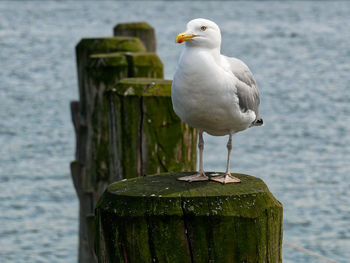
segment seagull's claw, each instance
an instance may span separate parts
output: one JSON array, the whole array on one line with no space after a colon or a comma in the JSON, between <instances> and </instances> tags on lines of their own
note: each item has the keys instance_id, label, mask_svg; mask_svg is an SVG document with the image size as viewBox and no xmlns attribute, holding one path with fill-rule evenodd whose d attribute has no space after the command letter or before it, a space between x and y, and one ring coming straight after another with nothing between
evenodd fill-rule
<instances>
[{"instance_id":1,"label":"seagull's claw","mask_svg":"<svg viewBox=\"0 0 350 263\"><path fill-rule=\"evenodd\" d=\"M227 173L225 174L220 176L212 177L210 179L211 181L215 181L223 184L234 183L240 183L241 181L241 180L233 176L229 173Z\"/></svg>"},{"instance_id":2,"label":"seagull's claw","mask_svg":"<svg viewBox=\"0 0 350 263\"><path fill-rule=\"evenodd\" d=\"M177 178L177 180L182 181L192 182L201 181L209 181L209 177L207 176L206 175L204 172L201 172L193 175L181 177Z\"/></svg>"}]
</instances>

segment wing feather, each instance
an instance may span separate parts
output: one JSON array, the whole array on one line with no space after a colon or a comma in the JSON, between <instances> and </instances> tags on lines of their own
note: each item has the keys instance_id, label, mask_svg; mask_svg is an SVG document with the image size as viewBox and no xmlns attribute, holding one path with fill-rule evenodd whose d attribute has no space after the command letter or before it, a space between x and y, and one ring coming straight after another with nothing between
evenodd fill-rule
<instances>
[{"instance_id":1,"label":"wing feather","mask_svg":"<svg viewBox=\"0 0 350 263\"><path fill-rule=\"evenodd\" d=\"M253 124L262 125L263 122L260 116L259 110L260 100L260 95L257 86L256 82L252 73L246 64L240 60L235 58L225 57L229 65L232 72L237 78L239 80L236 86L237 90L237 94L239 101L239 106L243 112L250 110L254 111L256 115L256 119Z\"/></svg>"}]
</instances>

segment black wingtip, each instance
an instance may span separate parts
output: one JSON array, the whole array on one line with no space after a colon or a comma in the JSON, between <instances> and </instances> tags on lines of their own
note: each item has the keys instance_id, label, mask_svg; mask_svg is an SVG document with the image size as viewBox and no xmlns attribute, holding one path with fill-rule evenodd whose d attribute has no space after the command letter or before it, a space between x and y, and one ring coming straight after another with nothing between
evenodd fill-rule
<instances>
[{"instance_id":1,"label":"black wingtip","mask_svg":"<svg viewBox=\"0 0 350 263\"><path fill-rule=\"evenodd\" d=\"M264 122L262 118L259 119L258 119L254 122L254 126L263 126L264 124Z\"/></svg>"}]
</instances>

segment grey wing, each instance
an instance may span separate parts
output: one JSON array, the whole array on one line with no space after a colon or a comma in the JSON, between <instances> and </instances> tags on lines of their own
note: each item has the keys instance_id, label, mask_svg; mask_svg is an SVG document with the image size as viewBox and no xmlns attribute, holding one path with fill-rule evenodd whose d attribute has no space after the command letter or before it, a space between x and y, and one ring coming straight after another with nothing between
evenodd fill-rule
<instances>
[{"instance_id":1,"label":"grey wing","mask_svg":"<svg viewBox=\"0 0 350 263\"><path fill-rule=\"evenodd\" d=\"M226 57L229 64L232 72L239 80L236 86L237 90L237 94L239 101L239 105L242 111L245 112L248 110L254 111L256 115L256 119L253 123L253 125L262 125L263 121L260 115L259 111L260 99L260 95L258 90L257 85L252 73L249 69L247 65L239 59Z\"/></svg>"}]
</instances>

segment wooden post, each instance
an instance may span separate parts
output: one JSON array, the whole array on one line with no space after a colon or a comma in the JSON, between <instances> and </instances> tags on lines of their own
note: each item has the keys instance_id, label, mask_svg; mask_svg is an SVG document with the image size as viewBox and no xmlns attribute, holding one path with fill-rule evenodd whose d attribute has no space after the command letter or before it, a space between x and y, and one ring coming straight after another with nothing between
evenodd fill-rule
<instances>
[{"instance_id":1,"label":"wooden post","mask_svg":"<svg viewBox=\"0 0 350 263\"><path fill-rule=\"evenodd\" d=\"M134 96L118 93L120 80L128 77L163 78L163 65L156 53L148 53L139 39L132 37L113 37L106 38L83 39L76 48L79 90L80 100L71 103L72 120L75 128L77 145L76 152L76 160L70 164L72 177L80 203L79 252L79 262L96 262L93 247L94 234L92 220L96 202L108 185L113 181L140 175L175 169L180 170L191 170L195 168L196 160L196 132L180 121L173 112L170 100L170 86L169 82L156 81L159 89L165 88L167 95L157 99L158 90L151 96L149 92L146 99L141 93ZM118 146L139 144L138 153L142 153L136 164L131 160L122 158ZM134 137L128 134L128 141L118 133L127 130L124 123L120 123L121 119L125 120L134 113L139 126L129 128L142 128L142 136L135 130L130 129L130 132L136 132ZM158 128L159 132L149 127L149 123L140 122L140 116L146 121L146 112L154 115L150 120L156 123L160 120L165 121ZM129 173L125 167L135 167L144 167L138 173ZM136 96L141 102L135 108L127 107L129 99L134 104ZM170 140L174 140L174 144L167 144L165 134L171 134ZM134 85L137 91L140 83L134 81L126 85ZM163 112L159 112L150 105L160 106ZM163 145L179 148L162 149ZM122 104L125 109L122 113L118 111ZM144 79L140 82L146 90ZM147 152L153 154L148 157ZM175 160L180 160L176 165Z\"/></svg>"},{"instance_id":2,"label":"wooden post","mask_svg":"<svg viewBox=\"0 0 350 263\"><path fill-rule=\"evenodd\" d=\"M109 120L109 111L112 109L108 106L111 102L104 92L110 90L114 90L120 81L119 68L124 68L129 76L148 77L163 78L163 65L158 56L153 53L112 53L110 54L98 54L91 56L88 63L87 76L90 90L95 91L100 94L91 108L92 113L91 126L93 127L94 135L91 139L90 154L91 152L90 173L86 175L91 178L91 182L97 194L97 198L102 194L110 182L124 178L116 169L111 169L111 164L118 163L123 166L133 165L132 160L124 159L124 164L117 155L110 155L113 150L113 142L123 139L118 133L114 133L110 134L110 130L118 120L115 119ZM138 104L134 110L131 106L123 112L124 116L130 114L128 110L133 113L141 108ZM128 135L128 143L132 144L140 139L136 136ZM112 105L119 108L122 101ZM124 125L122 122L118 125ZM137 118L133 121L137 122Z\"/></svg>"},{"instance_id":3,"label":"wooden post","mask_svg":"<svg viewBox=\"0 0 350 263\"><path fill-rule=\"evenodd\" d=\"M97 152L93 150L96 140L100 136L97 131L101 130L100 126L107 124L103 120L98 126L94 125L93 120L101 120L99 111L103 106L103 87L96 91L89 82L89 75L87 71L88 65L91 65L90 56L97 53L124 52L128 51L137 52L144 52L145 48L142 44L139 39L128 37L115 37L111 38L82 39L76 47L79 91L80 100L71 103L72 118L76 134L76 160L71 163L71 171L72 177L80 203L80 210L79 215L80 219L79 234L79 262L96 262L90 243L90 239L88 235L88 225L86 217L94 212L95 204L98 197L98 193L105 189L100 189L96 190L99 186L96 179L94 155ZM111 73L115 81L127 76L128 72L128 65L125 56L118 67L114 67L109 73Z\"/></svg>"},{"instance_id":4,"label":"wooden post","mask_svg":"<svg viewBox=\"0 0 350 263\"><path fill-rule=\"evenodd\" d=\"M148 23L144 22L137 22L135 23L122 23L115 26L113 32L114 30L114 36L123 36L136 37L140 39L145 46L148 52L156 52L156 41L155 32L153 28Z\"/></svg>"},{"instance_id":5,"label":"wooden post","mask_svg":"<svg viewBox=\"0 0 350 263\"><path fill-rule=\"evenodd\" d=\"M156 173L171 171L187 171L196 169L196 146L197 138L195 130L182 122L173 111L170 97L171 93L171 81L160 79L136 78L127 78L120 81L116 86L112 86L109 90L108 97L108 101L110 121L110 130L111 156L113 160L111 170L113 175L117 175L117 180Z\"/></svg>"},{"instance_id":6,"label":"wooden post","mask_svg":"<svg viewBox=\"0 0 350 263\"><path fill-rule=\"evenodd\" d=\"M114 37L110 38L98 38L82 39L76 47L76 52L78 75L79 92L80 100L80 113L84 118L88 113L88 111L91 107L94 101L94 97L92 95L86 82L87 75L85 71L86 66L90 56L94 54L105 53L120 52L124 51L135 52L144 52L145 48L139 39L130 37ZM121 77L126 77L122 73Z\"/></svg>"},{"instance_id":7,"label":"wooden post","mask_svg":"<svg viewBox=\"0 0 350 263\"><path fill-rule=\"evenodd\" d=\"M98 262L127 262L131 263L154 262L164 263L209 262L282 262L282 205L275 199L262 180L251 176L240 174L234 174L243 181L239 184L231 184L223 185L213 182L199 182L191 183L176 181L177 177L192 174L190 173L169 173L127 180L111 184L98 202L96 210L96 245Z\"/></svg>"}]
</instances>

